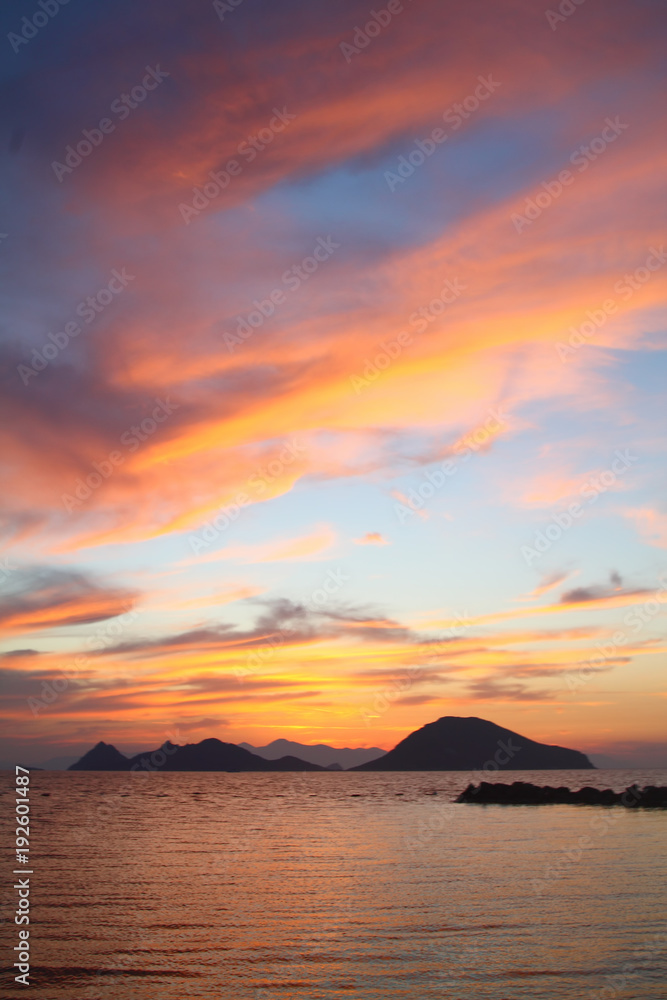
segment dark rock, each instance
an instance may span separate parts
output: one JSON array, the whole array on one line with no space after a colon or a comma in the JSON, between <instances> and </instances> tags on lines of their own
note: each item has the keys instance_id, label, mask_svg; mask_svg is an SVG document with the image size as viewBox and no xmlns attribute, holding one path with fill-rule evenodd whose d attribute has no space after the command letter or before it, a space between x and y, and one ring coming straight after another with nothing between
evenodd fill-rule
<instances>
[{"instance_id":1,"label":"dark rock","mask_svg":"<svg viewBox=\"0 0 667 1000\"><path fill-rule=\"evenodd\" d=\"M616 793L610 789L601 790L588 785L577 791L572 791L566 787L536 786L529 783L515 782L511 785L496 783L481 782L478 787L471 783L454 801L462 803L524 805L561 804L613 806L621 805L627 808L667 808L667 788L648 786L642 790L636 785L631 786L621 793Z\"/></svg>"}]
</instances>

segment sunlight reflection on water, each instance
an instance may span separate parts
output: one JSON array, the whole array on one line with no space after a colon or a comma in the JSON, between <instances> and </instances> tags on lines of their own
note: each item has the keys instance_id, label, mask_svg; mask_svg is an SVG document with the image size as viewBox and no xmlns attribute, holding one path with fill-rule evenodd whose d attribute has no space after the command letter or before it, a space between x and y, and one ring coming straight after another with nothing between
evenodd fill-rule
<instances>
[{"instance_id":1,"label":"sunlight reflection on water","mask_svg":"<svg viewBox=\"0 0 667 1000\"><path fill-rule=\"evenodd\" d=\"M598 997L614 975L617 1000L664 1000L667 975L667 937L659 916L665 896L665 813L568 806L522 807L455 805L450 801L469 779L464 773L159 773L141 777L119 773L31 773L33 915L30 927L34 977L30 993L34 1000L181 1000L185 998L239 1000L453 998L569 1000ZM499 779L621 789L633 782L667 784L667 772L512 772ZM14 836L4 809L3 844ZM1 775L5 804L10 774Z\"/></svg>"}]
</instances>

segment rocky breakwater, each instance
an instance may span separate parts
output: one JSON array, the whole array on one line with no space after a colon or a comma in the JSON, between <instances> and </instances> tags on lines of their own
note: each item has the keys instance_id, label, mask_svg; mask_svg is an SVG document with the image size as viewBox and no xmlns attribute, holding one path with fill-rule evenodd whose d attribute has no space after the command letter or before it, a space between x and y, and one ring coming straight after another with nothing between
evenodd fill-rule
<instances>
[{"instance_id":1,"label":"rocky breakwater","mask_svg":"<svg viewBox=\"0 0 667 1000\"><path fill-rule=\"evenodd\" d=\"M577 791L573 791L566 787L538 786L528 783L518 781L510 784L481 782L478 786L471 783L454 801L459 803L525 805L563 804L612 806L619 805L629 808L667 808L667 787L648 786L641 789L637 785L633 785L618 793L610 789L602 789L586 786Z\"/></svg>"}]
</instances>

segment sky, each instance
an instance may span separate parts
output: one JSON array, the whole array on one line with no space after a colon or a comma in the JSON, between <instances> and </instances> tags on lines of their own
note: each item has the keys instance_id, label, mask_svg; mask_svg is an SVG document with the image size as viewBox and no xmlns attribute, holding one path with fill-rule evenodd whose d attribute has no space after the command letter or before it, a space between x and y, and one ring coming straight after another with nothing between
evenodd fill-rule
<instances>
[{"instance_id":1,"label":"sky","mask_svg":"<svg viewBox=\"0 0 667 1000\"><path fill-rule=\"evenodd\" d=\"M667 766L666 699L667 518L664 432L666 252L665 244L664 5L656 0L539 3L534 0L397 0L371 9L356 0L263 0L25 4L10 0L0 13L4 104L0 265L2 275L0 596L3 759L31 761L83 752L100 738L128 751L210 738L261 745L281 736L306 743L390 748L411 731L444 715L479 716L536 739L643 766Z\"/></svg>"}]
</instances>

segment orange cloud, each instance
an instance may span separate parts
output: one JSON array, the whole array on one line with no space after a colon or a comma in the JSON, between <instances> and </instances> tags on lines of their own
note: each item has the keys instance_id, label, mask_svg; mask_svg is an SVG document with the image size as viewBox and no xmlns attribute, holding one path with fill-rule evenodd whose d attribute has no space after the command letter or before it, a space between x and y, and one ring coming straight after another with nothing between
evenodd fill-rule
<instances>
[{"instance_id":1,"label":"orange cloud","mask_svg":"<svg viewBox=\"0 0 667 1000\"><path fill-rule=\"evenodd\" d=\"M289 539L246 545L229 546L206 555L186 561L180 565L186 565L223 560L231 560L249 564L282 561L304 561L318 558L335 546L337 535L331 526L326 525L304 535Z\"/></svg>"},{"instance_id":2,"label":"orange cloud","mask_svg":"<svg viewBox=\"0 0 667 1000\"><path fill-rule=\"evenodd\" d=\"M354 543L358 545L378 545L382 546L390 544L379 532L370 532L358 539L354 539Z\"/></svg>"},{"instance_id":3,"label":"orange cloud","mask_svg":"<svg viewBox=\"0 0 667 1000\"><path fill-rule=\"evenodd\" d=\"M564 572L557 572L555 573L547 574L538 585L529 593L516 599L523 601L534 600L560 585L575 574Z\"/></svg>"},{"instance_id":4,"label":"orange cloud","mask_svg":"<svg viewBox=\"0 0 667 1000\"><path fill-rule=\"evenodd\" d=\"M194 598L180 600L173 602L168 601L165 606L172 608L186 609L229 604L256 596L263 592L262 587L250 586L242 586L238 587L230 587L221 591L211 593Z\"/></svg>"},{"instance_id":5,"label":"orange cloud","mask_svg":"<svg viewBox=\"0 0 667 1000\"><path fill-rule=\"evenodd\" d=\"M14 589L0 599L0 623L7 632L30 634L37 631L100 622L120 616L133 610L137 596L133 591L101 586L80 573L54 569L26 568L17 571Z\"/></svg>"},{"instance_id":6,"label":"orange cloud","mask_svg":"<svg viewBox=\"0 0 667 1000\"><path fill-rule=\"evenodd\" d=\"M620 593L582 599L564 600L556 604L522 608L504 612L492 613L471 618L468 623L472 625L487 624L512 619L545 614L555 614L576 611L588 611L603 610L642 604L653 597L655 590L643 589L623 591L619 587ZM460 626L460 621L444 619L424 623L424 627L432 628L449 629Z\"/></svg>"}]
</instances>

